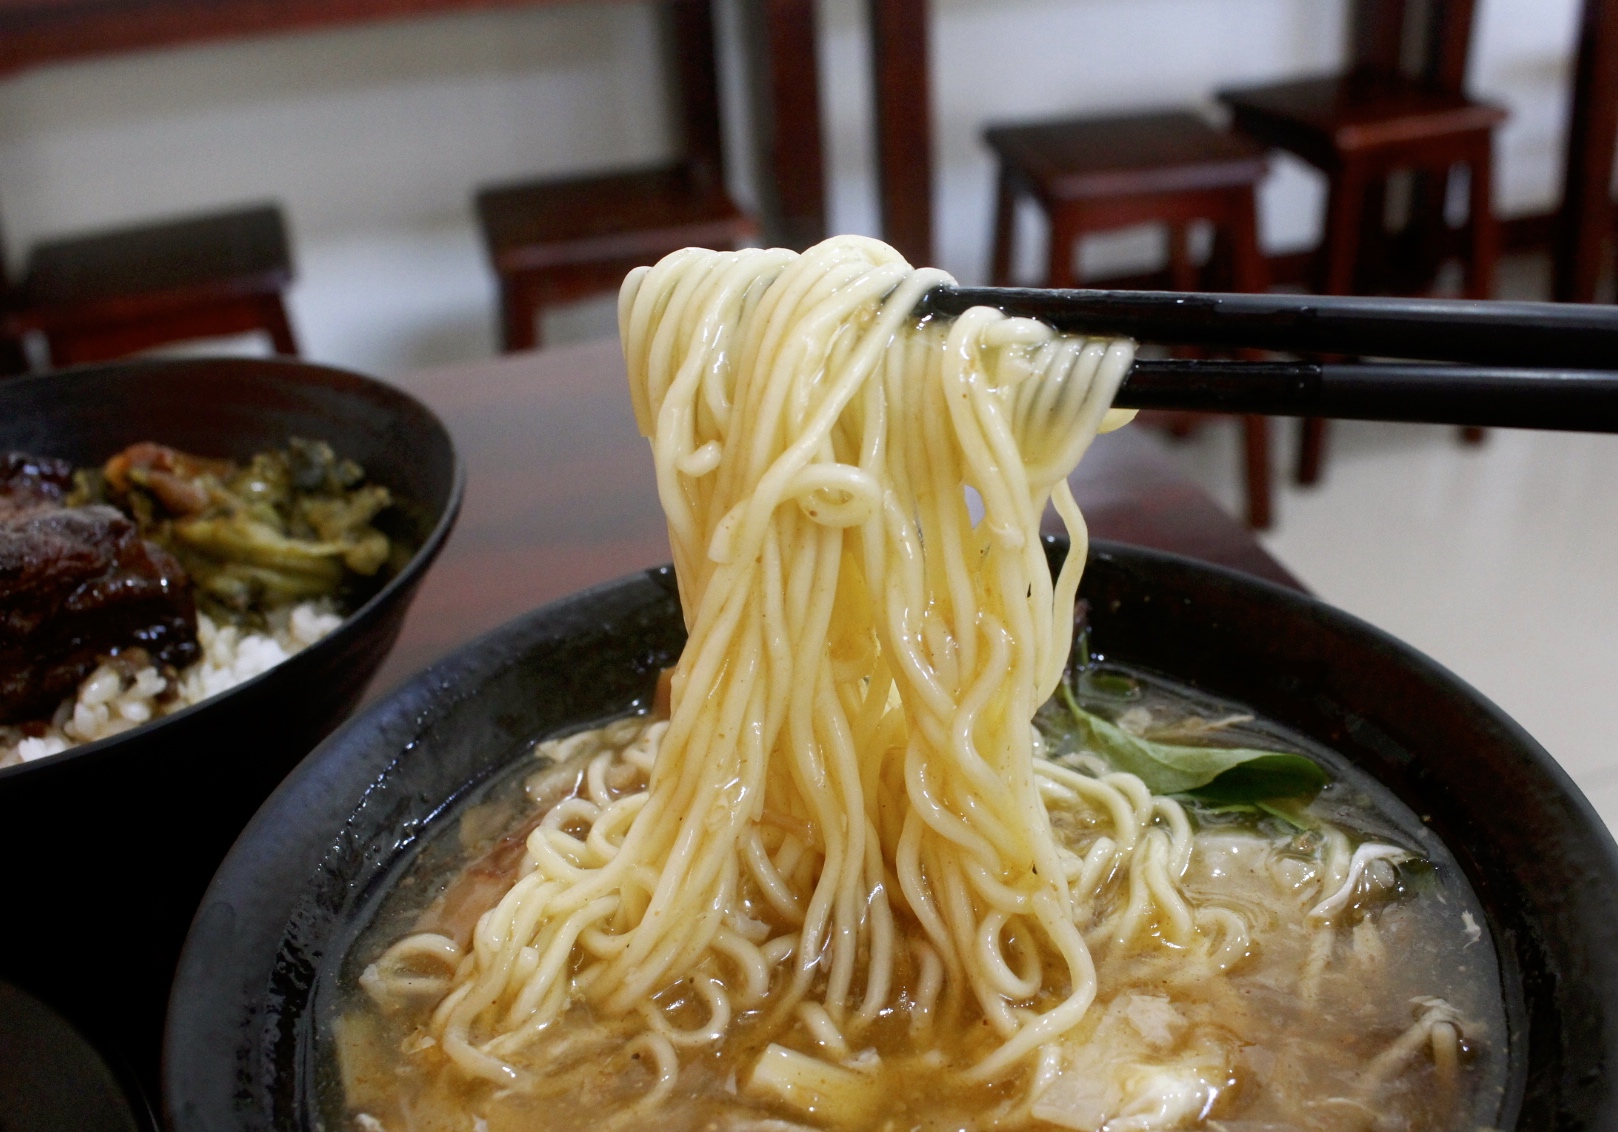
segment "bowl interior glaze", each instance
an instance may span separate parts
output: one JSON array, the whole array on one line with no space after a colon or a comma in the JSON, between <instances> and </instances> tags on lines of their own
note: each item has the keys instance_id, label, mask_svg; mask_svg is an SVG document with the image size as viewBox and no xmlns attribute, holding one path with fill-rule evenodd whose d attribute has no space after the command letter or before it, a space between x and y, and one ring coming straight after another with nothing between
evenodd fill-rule
<instances>
[{"instance_id":1,"label":"bowl interior glaze","mask_svg":"<svg viewBox=\"0 0 1618 1132\"><path fill-rule=\"evenodd\" d=\"M1447 842L1488 911L1506 988L1511 1076L1499 1115L1501 1128L1609 1127L1618 1115L1618 1081L1604 1071L1618 1051L1618 923L1609 906L1618 878L1618 848L1587 802L1546 753L1505 715L1448 671L1372 627L1306 596L1238 573L1139 548L1097 542L1085 575L1095 650L1238 702L1337 750L1384 782ZM175 1130L309 1128L315 1069L312 1001L324 964L347 944L382 884L432 822L531 741L559 728L623 711L650 695L658 669L676 658L684 634L672 576L665 570L636 575L571 597L511 622L429 669L338 731L280 787L243 834L207 892L182 958L166 1033L165 1107Z\"/></svg>"}]
</instances>

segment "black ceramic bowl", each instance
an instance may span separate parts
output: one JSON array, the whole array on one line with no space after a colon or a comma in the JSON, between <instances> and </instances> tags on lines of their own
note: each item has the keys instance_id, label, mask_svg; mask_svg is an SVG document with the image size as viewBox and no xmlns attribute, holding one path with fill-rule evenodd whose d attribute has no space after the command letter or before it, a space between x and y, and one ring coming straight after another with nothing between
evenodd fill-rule
<instances>
[{"instance_id":1,"label":"black ceramic bowl","mask_svg":"<svg viewBox=\"0 0 1618 1132\"><path fill-rule=\"evenodd\" d=\"M407 566L329 636L275 668L216 697L115 737L0 772L0 890L5 892L0 973L60 1009L110 1054L132 1063L140 1077L155 1085L163 1013L179 947L207 882L241 828L287 772L353 708L393 643L418 584L448 536L461 500L463 473L443 424L421 403L384 383L334 369L287 361L202 359L107 364L0 382L0 450L20 450L95 465L136 440L153 440L205 455L245 457L298 436L325 440L393 492L416 552Z\"/></svg>"},{"instance_id":2,"label":"black ceramic bowl","mask_svg":"<svg viewBox=\"0 0 1618 1132\"><path fill-rule=\"evenodd\" d=\"M1386 634L1306 596L1242 575L1165 554L1098 542L1084 578L1096 650L1236 700L1344 753L1392 788L1449 844L1487 909L1507 988L1511 1078L1496 1124L1503 1129L1612 1128L1618 1122L1618 914L1618 847L1570 780L1527 734L1458 678ZM453 801L547 731L623 710L651 693L657 670L675 657L684 637L672 577L666 571L638 575L582 593L513 621L434 666L346 725L290 776L245 830L208 890L186 945L171 1000L165 1050L165 1108L175 1132L313 1128L312 998L343 953L379 886Z\"/></svg>"}]
</instances>

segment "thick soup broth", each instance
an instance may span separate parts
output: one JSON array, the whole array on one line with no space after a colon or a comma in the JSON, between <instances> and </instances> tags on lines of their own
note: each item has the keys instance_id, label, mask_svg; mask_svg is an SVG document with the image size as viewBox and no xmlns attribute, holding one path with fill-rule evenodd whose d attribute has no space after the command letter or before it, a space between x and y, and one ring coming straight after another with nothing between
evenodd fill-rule
<instances>
[{"instance_id":1,"label":"thick soup broth","mask_svg":"<svg viewBox=\"0 0 1618 1132\"><path fill-rule=\"evenodd\" d=\"M975 1085L964 1075L1003 1041L971 994L944 976L913 919L897 918L892 995L868 1025L823 1024L824 1008L732 995L724 1039L702 1041L704 1028L722 1026L701 978L688 978L658 996L659 1018L634 1010L613 1017L575 1000L554 1022L496 1051L517 1071L503 1082L459 1073L433 1035L432 1016L445 992L455 957L388 952L405 937L450 939L465 953L478 921L520 878L528 836L549 812L565 830L567 806L640 788L648 766L648 717L634 717L525 750L505 773L449 812L400 866L347 953L333 959L321 977L316 1102L325 1129L591 1132L611 1128L782 1132L794 1127L896 1131L1023 1127L1118 1132L1204 1127L1239 1132L1480 1129L1497 1122L1507 1054L1499 968L1482 910L1451 856L1415 814L1340 756L1230 705L1134 670L1106 664L1088 669L1072 688L1077 704L1129 733L1162 741L1305 753L1330 779L1313 797L1250 800L1202 794L1150 814L1191 920L1149 910L1150 868L1095 879L1097 896L1080 928L1095 958L1096 993L1081 1022L1003 1078ZM1007 932L998 940L1010 980L1045 971L1043 987L1019 1008L1049 1011L1066 995L1048 941ZM1042 756L1090 778L1116 775L1106 758L1073 734L1063 696L1041 710ZM1050 788L1052 824L1061 843L1088 861L1109 827L1100 804L1065 801ZM744 913L730 927L765 940L779 933L778 912L744 885ZM675 1036L675 1076L643 1036L650 1027ZM747 982L738 968L710 972L729 986ZM766 977L778 985L792 965L783 958Z\"/></svg>"}]
</instances>

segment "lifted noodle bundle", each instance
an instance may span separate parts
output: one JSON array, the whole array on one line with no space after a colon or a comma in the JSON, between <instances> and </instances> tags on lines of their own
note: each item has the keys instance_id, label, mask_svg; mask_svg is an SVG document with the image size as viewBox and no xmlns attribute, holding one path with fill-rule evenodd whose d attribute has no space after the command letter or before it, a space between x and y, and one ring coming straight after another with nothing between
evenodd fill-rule
<instances>
[{"instance_id":1,"label":"lifted noodle bundle","mask_svg":"<svg viewBox=\"0 0 1618 1132\"><path fill-rule=\"evenodd\" d=\"M621 329L638 424L651 441L689 636L671 681L669 719L633 718L542 747L566 773L561 786L529 786L544 812L526 831L521 864L462 944L447 927L401 939L361 979L377 1002L431 1007L404 1051L441 1050L449 1073L528 1097L571 1095L596 1112L636 1113L670 1098L685 1069L717 1076L710 1086L825 1125L858 1126L880 1115L885 1069L974 1091L984 1124L1043 1120L1083 1129L1171 1128L1203 1117L1231 1078L1234 1044L1218 1025L1249 1010L1218 976L1249 953L1249 921L1273 918L1264 900L1316 908L1306 984L1317 989L1341 917L1363 895L1379 846L1346 858L1348 839L1333 830L1318 865L1277 856L1257 837L1209 841L1214 877L1249 876L1251 916L1187 894L1194 831L1181 805L1087 754L1068 766L1040 757L1033 718L1062 682L1087 534L1065 479L1097 432L1128 417L1108 409L1134 355L1132 342L1075 337L980 307L948 323L913 319L917 299L948 276L913 269L875 240L840 237L808 250L681 251L627 278L620 299ZM1458 1048L1456 1014L1442 1003L1421 1013L1390 1075L1425 1042ZM1037 532L1051 500L1074 547L1054 579ZM1122 973L1098 1007L1095 947ZM622 1096L626 1054L652 1073L635 1098ZM1196 987L1191 1009L1160 995Z\"/></svg>"}]
</instances>

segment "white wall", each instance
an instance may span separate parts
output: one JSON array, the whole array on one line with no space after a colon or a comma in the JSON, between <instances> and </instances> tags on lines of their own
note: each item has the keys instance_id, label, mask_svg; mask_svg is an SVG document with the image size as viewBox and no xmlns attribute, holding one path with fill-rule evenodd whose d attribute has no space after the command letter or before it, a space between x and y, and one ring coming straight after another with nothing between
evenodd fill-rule
<instances>
[{"instance_id":1,"label":"white wall","mask_svg":"<svg viewBox=\"0 0 1618 1132\"><path fill-rule=\"evenodd\" d=\"M648 7L624 3L478 13L161 51L55 66L0 81L0 216L14 266L24 245L46 235L248 200L282 200L293 226L300 271L293 312L310 356L370 369L394 370L474 355L491 349L492 287L471 226L472 186L530 173L596 168L660 157L671 148L659 22ZM985 265L992 171L978 136L986 121L1169 103L1205 103L1215 86L1330 68L1342 57L1343 0L933 0L939 263L966 279L980 279ZM1510 104L1515 116L1501 137L1498 206L1506 215L1550 206L1557 194L1567 72L1577 0L1481 0L1473 75L1475 91ZM834 230L874 230L864 0L824 0L821 32ZM1320 222L1319 178L1284 160L1264 195L1264 234L1272 249L1307 245ZM1151 244L1127 240L1085 252L1095 265L1152 254ZM599 309L574 321L573 334L610 327ZM733 49L728 70L733 110L740 102ZM726 28L740 0L726 0Z\"/></svg>"},{"instance_id":2,"label":"white wall","mask_svg":"<svg viewBox=\"0 0 1618 1132\"><path fill-rule=\"evenodd\" d=\"M659 157L668 150L661 68L653 12L639 5L585 5L381 24L73 63L29 72L0 86L0 192L8 234L19 244L44 233L234 200L273 196L285 201L301 234L315 238L367 228L432 225L465 216L470 185L527 173Z\"/></svg>"}]
</instances>

